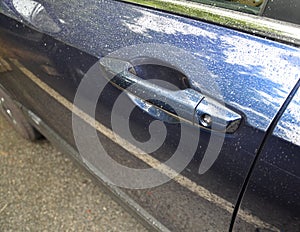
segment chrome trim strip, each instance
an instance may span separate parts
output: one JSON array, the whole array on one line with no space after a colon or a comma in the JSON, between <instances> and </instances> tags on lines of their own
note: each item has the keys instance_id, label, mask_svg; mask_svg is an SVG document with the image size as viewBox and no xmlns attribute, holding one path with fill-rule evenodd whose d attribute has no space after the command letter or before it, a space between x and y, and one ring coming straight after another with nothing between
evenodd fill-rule
<instances>
[{"instance_id":1,"label":"chrome trim strip","mask_svg":"<svg viewBox=\"0 0 300 232\"><path fill-rule=\"evenodd\" d=\"M252 34L263 36L298 46L300 46L300 27L299 25L259 16L249 14L231 10L221 8L183 0L150 0L146 1L138 0L119 0L121 1L135 4L166 11L203 20L236 29L248 32Z\"/></svg>"}]
</instances>

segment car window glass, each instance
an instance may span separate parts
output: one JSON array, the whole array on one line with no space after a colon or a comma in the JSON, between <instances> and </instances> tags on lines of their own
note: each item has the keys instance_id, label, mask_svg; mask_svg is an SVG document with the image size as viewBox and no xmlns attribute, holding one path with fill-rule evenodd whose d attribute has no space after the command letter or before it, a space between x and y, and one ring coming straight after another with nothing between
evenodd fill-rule
<instances>
[{"instance_id":1,"label":"car window glass","mask_svg":"<svg viewBox=\"0 0 300 232\"><path fill-rule=\"evenodd\" d=\"M282 0L278 0L274 1L268 1L268 3L267 3L264 11L263 16L276 19L279 20L297 24L300 24L300 15L299 11L300 5L300 1L298 0L288 0L290 1Z\"/></svg>"}]
</instances>

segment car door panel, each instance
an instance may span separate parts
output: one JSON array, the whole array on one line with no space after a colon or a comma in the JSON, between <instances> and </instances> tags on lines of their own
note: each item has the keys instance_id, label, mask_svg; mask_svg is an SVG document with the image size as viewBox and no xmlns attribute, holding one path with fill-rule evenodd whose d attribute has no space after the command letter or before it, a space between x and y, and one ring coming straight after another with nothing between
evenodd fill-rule
<instances>
[{"instance_id":1,"label":"car door panel","mask_svg":"<svg viewBox=\"0 0 300 232\"><path fill-rule=\"evenodd\" d=\"M280 230L291 231L295 231L299 230L299 170L298 166L300 150L299 143L299 107L300 93L299 88L293 99L282 116L272 134L266 142L253 171L244 197L242 201L241 208L248 211L257 216L274 225ZM240 218L238 215L235 227L235 231L246 230L239 224ZM265 187L259 183L266 183Z\"/></svg>"},{"instance_id":2,"label":"car door panel","mask_svg":"<svg viewBox=\"0 0 300 232\"><path fill-rule=\"evenodd\" d=\"M242 115L243 119L241 125L235 133L226 135L219 155L212 167L202 175L199 174L199 167L207 149L211 149L209 142L213 132L193 127L189 128L191 134L200 129L200 139L193 159L179 177L161 186L149 189L122 189L133 199L171 230L185 231L214 230L226 230L230 223L234 205L252 162L270 124L299 78L300 65L300 52L297 48L222 27L187 18L115 1L91 1L82 3L75 1L70 5L60 1L38 1L45 9L49 17L53 17L52 23L56 23L60 30L49 31L44 25L29 22L11 5L12 1L6 1L8 6L13 7L14 12L4 11L1 15L1 43L6 45L1 48L1 57L9 62L14 68L14 73L9 75L1 75L0 82L15 98L47 124L69 144L76 149L76 144L72 130L72 109L67 107L73 103L78 86L90 68L101 58L112 52L122 48L142 44L166 44L187 51L192 54L196 63L192 63L184 57L177 57L177 62L185 68L190 87L195 90L220 101L224 101L227 107ZM98 103L95 116L101 127L108 129L98 131L99 138L109 155L122 164L138 168L150 167L153 163L143 161L124 145L109 141L109 133L105 133L112 130L111 115L115 101L122 92L109 83L104 89ZM148 156L162 162L168 160L177 147L180 139L180 125L165 123L168 131L164 145ZM155 119L136 107L129 121L133 135L140 141L147 141L149 137L149 125ZM274 229L273 225L260 219L248 217L246 212L241 210L244 225L252 224L256 228L264 227ZM151 54L144 51L136 51L136 59L140 59L141 54ZM127 106L135 106L129 97L124 100ZM89 120L80 119L85 127L90 128ZM98 170L95 165L88 167L97 175ZM86 160L85 165L90 161L86 156L78 155L80 159ZM90 101L89 92L84 95L86 103ZM183 145L185 151L189 150L189 143ZM152 70L149 75L160 76ZM99 76L99 86L103 77Z\"/></svg>"}]
</instances>

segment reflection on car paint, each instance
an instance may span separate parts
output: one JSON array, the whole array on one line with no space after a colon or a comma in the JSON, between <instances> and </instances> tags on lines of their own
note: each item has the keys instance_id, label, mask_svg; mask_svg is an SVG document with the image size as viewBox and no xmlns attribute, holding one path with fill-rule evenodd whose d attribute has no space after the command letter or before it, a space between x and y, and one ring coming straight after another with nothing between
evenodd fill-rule
<instances>
[{"instance_id":1,"label":"reflection on car paint","mask_svg":"<svg viewBox=\"0 0 300 232\"><path fill-rule=\"evenodd\" d=\"M8 72L12 71L12 69L8 62L4 59L5 58L0 57L0 73Z\"/></svg>"},{"instance_id":2,"label":"reflection on car paint","mask_svg":"<svg viewBox=\"0 0 300 232\"><path fill-rule=\"evenodd\" d=\"M188 77L194 87L201 91L212 93L211 87L207 81L207 76L211 76L217 83L224 97L224 101L234 105L239 109L249 114L248 123L262 130L266 130L273 118L267 116L266 112L270 111L273 115L280 107L284 101L284 97L290 90L290 86L294 85L298 79L298 73L300 73L300 52L292 47L288 50L279 44L274 45L266 40L259 39L249 40L249 36L245 35L231 35L231 33L218 34L218 30L210 29L206 28L198 24L190 25L176 19L176 17L162 17L146 10L138 10L138 13L142 15L133 19L126 19L122 20L123 24L129 29L134 32L150 38L155 38L162 34L176 35L179 39L175 39L177 46L183 46L184 42L189 42L188 46L190 51L202 61L203 66L207 68L207 75L196 73L190 73ZM216 39L219 45L215 44ZM222 47L222 50L215 50Z\"/></svg>"},{"instance_id":3,"label":"reflection on car paint","mask_svg":"<svg viewBox=\"0 0 300 232\"><path fill-rule=\"evenodd\" d=\"M29 23L35 27L45 32L52 33L57 33L61 31L61 29L59 26L51 17L47 12L44 6L40 3L36 1L32 0L13 0L12 3L18 13Z\"/></svg>"},{"instance_id":4,"label":"reflection on car paint","mask_svg":"<svg viewBox=\"0 0 300 232\"><path fill-rule=\"evenodd\" d=\"M277 136L296 145L300 146L300 91L298 91L294 98L294 99L288 107L286 112L283 115L277 127L275 128L274 133Z\"/></svg>"},{"instance_id":5,"label":"reflection on car paint","mask_svg":"<svg viewBox=\"0 0 300 232\"><path fill-rule=\"evenodd\" d=\"M18 60L14 59L9 60L20 69L23 73L48 94L75 114L110 139L115 142L133 155L147 164L152 167L158 170L162 173L172 178L176 182L187 189L208 201L225 210L232 214L233 210L233 205L225 199L215 194L204 187L196 183L184 176L171 169L171 168L163 164L158 160L154 158L126 140L122 138L115 133L104 125L97 121L81 110L79 109L53 89L45 83L43 82L29 70L21 64ZM246 222L250 224L254 225L258 227L270 229L274 231L279 231L279 229L255 216L250 214L246 211L240 210L239 213L239 217ZM41 119L31 112L30 113L33 119L37 124L41 124Z\"/></svg>"},{"instance_id":6,"label":"reflection on car paint","mask_svg":"<svg viewBox=\"0 0 300 232\"><path fill-rule=\"evenodd\" d=\"M213 89L209 80L213 80L217 82L224 98L225 102L238 109L245 114L246 124L265 131L287 95L298 79L299 67L299 50L292 47L286 46L223 28L195 21L164 14L132 7L120 8L118 17L106 18L98 15L113 14L116 9L112 10L108 5L97 3L89 7L89 3L84 10L78 2L64 12L55 11L57 17L61 18L71 30L67 33L63 32L56 34L54 38L76 44L76 47L99 57L128 44L153 42L162 43L172 43L176 46L191 51L200 61L197 65L205 67L205 69L192 69L188 74L188 78L195 89L205 92L217 98L217 89ZM212 193L181 174L175 181L207 200L207 196L213 196L211 201L227 211L232 213L232 203L216 195L210 195ZM263 227L276 229L244 211L240 211L246 221ZM144 27L139 21L140 16L144 20L146 16L161 21L161 23L148 24ZM88 16L84 21L74 20L75 11L87 12ZM178 58L178 60L188 66L197 64ZM70 101L65 98L59 99L70 108ZM248 147L238 148L239 139L234 147L241 152ZM169 24L178 29L172 30L162 26ZM275 69L270 69L268 64L277 62ZM293 68L287 72L283 72L285 65ZM256 56L257 60L248 60L249 56ZM110 23L114 24L115 28L107 27ZM42 82L38 82L43 86L49 88ZM38 27L39 31L44 31L42 27ZM56 56L60 53L54 53L50 56ZM23 69L27 75L30 71ZM88 11L91 7L96 10ZM281 69L276 69L278 64ZM38 76L35 81L40 81ZM57 8L61 4L57 2ZM273 51L271 55L267 52ZM239 43L244 44L243 48ZM113 6L118 8L118 4ZM29 26L31 22L26 22ZM57 91L58 96L62 96ZM50 87L49 92L53 91ZM234 58L240 61L236 62Z\"/></svg>"}]
</instances>

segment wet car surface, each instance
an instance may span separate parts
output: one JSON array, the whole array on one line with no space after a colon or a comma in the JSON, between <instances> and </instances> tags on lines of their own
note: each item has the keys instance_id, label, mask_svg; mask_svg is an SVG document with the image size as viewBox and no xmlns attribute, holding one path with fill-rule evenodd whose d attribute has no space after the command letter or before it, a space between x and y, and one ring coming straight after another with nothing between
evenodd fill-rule
<instances>
[{"instance_id":1,"label":"wet car surface","mask_svg":"<svg viewBox=\"0 0 300 232\"><path fill-rule=\"evenodd\" d=\"M0 81L4 96L12 96L30 124L27 128L33 126L52 142L62 148L92 173L132 210L159 230L189 231L208 230L232 230L237 217L238 227L247 230L265 229L277 231L284 228L293 231L299 229L299 175L298 171L299 161L299 98L297 91L299 87L300 53L298 46L297 25L225 10L220 13L218 8L176 1L177 10L162 8L161 1L154 1L158 10L152 9L150 3L111 1L74 2L48 1L37 2L29 0L26 4L18 1L5 1L1 20L0 49L3 68ZM237 5L248 13L249 9L263 13L264 7L259 2L259 6ZM12 110L4 102L4 112L8 118L17 121ZM188 13L180 8L183 4L192 11ZM174 1L165 1L167 6L173 6ZM271 205L262 210L258 205Z\"/></svg>"}]
</instances>

